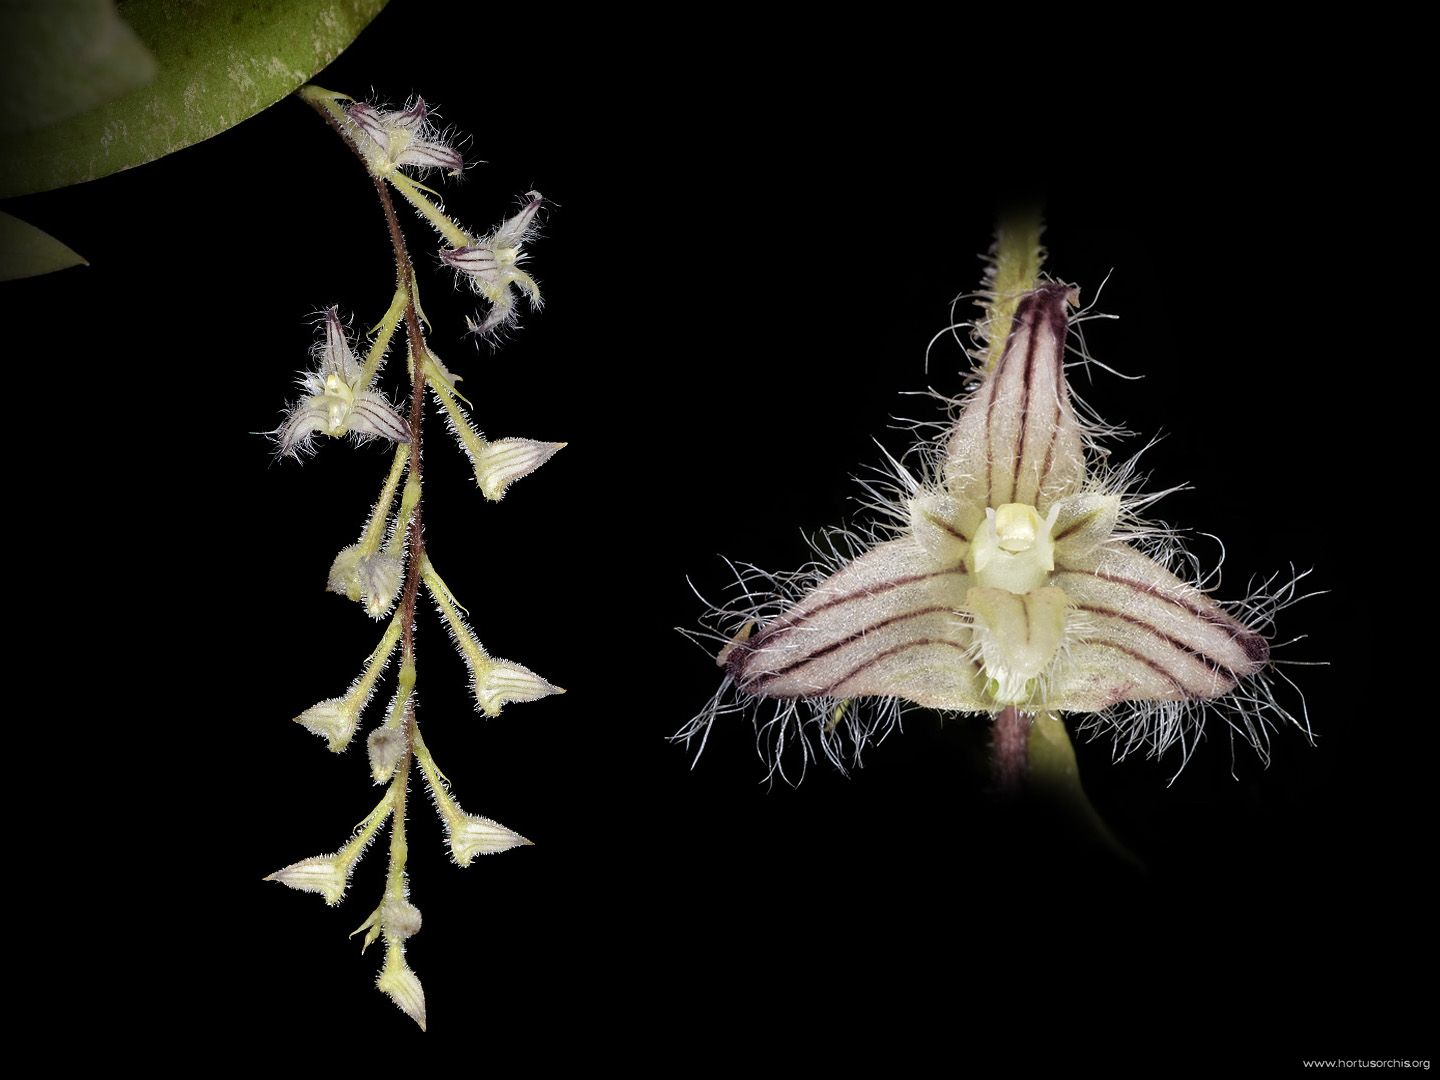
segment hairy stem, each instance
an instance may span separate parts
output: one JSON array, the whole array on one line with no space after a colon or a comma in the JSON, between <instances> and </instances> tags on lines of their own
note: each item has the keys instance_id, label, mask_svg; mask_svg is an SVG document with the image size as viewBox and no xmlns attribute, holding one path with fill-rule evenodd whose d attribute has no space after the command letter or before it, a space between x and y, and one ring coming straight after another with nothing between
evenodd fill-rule
<instances>
[{"instance_id":1,"label":"hairy stem","mask_svg":"<svg viewBox=\"0 0 1440 1080\"><path fill-rule=\"evenodd\" d=\"M395 331L403 317L406 298L397 287L397 292L381 322L371 331L374 336L366 357L360 381L362 386L370 386L383 363Z\"/></svg>"},{"instance_id":2,"label":"hairy stem","mask_svg":"<svg viewBox=\"0 0 1440 1080\"><path fill-rule=\"evenodd\" d=\"M372 554L379 550L385 532L386 524L401 478L405 474L409 450L407 444L398 444L393 457L391 469L382 486L380 495L362 533L358 546L363 554Z\"/></svg>"},{"instance_id":3,"label":"hairy stem","mask_svg":"<svg viewBox=\"0 0 1440 1080\"><path fill-rule=\"evenodd\" d=\"M412 389L409 420L411 434L407 486L416 485L421 494L415 501L408 528L409 557L401 604L402 634L402 668L415 669L414 639L415 613L422 565L426 562L424 550L422 464L426 345L414 299L413 269L391 197L384 181L372 176L383 209L395 256L397 271L397 295L405 295L404 323L406 327ZM408 848L405 836L406 792L413 758L417 719L413 698L404 718L404 748L391 784L396 793L387 894L397 899L401 894L404 867Z\"/></svg>"},{"instance_id":4,"label":"hairy stem","mask_svg":"<svg viewBox=\"0 0 1440 1080\"><path fill-rule=\"evenodd\" d=\"M414 271L386 180L374 174L364 153L356 146L333 99L324 97L322 93L302 93L302 99L313 106L359 159L374 183L391 241L396 265L396 293L392 309L403 301L403 320L406 330L411 388L409 417L410 435L406 488L413 486L417 494L408 527L408 564L398 619L401 627L401 667L413 672L415 667L414 631L416 605L422 566L426 563L423 533L422 447L427 348L415 297ZM403 716L404 746L392 780L393 810L390 862L386 894L401 887L408 845L405 836L406 795L417 727L416 712L412 698Z\"/></svg>"},{"instance_id":5,"label":"hairy stem","mask_svg":"<svg viewBox=\"0 0 1440 1080\"><path fill-rule=\"evenodd\" d=\"M449 217L423 194L423 186L397 172L390 177L395 188L444 238L453 248L462 248L472 246L476 240Z\"/></svg>"},{"instance_id":6,"label":"hairy stem","mask_svg":"<svg viewBox=\"0 0 1440 1080\"><path fill-rule=\"evenodd\" d=\"M985 311L984 333L987 344L984 371L990 371L1001 357L1008 338L1014 313L1021 297L1036 287L1045 252L1041 242L1043 226L1039 205L1029 205L1022 209L1013 209L1002 215L998 223L993 258L987 283L988 300Z\"/></svg>"}]
</instances>

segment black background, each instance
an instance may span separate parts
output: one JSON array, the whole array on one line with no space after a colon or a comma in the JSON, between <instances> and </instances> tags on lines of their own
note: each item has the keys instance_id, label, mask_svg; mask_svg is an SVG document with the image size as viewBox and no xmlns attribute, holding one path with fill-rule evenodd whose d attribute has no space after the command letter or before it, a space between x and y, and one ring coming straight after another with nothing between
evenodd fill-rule
<instances>
[{"instance_id":1,"label":"black background","mask_svg":"<svg viewBox=\"0 0 1440 1080\"><path fill-rule=\"evenodd\" d=\"M486 160L445 191L450 209L476 232L497 223L532 186L553 202L532 260L547 301L497 353L463 339L463 316L478 306L438 268L430 233L406 216L436 351L461 376L485 433L570 441L569 447L495 506L482 501L452 440L436 424L426 440L427 546L490 649L534 668L570 692L484 720L470 709L462 665L427 612L419 629L421 723L463 806L511 825L537 845L455 869L423 799L413 802L410 881L426 923L408 953L427 990L432 1039L507 1044L551 1065L664 1056L676 1037L703 1055L744 1054L764 1041L784 1060L857 1043L902 1056L939 1043L959 1060L1036 1055L1220 1057L1256 1037L1267 1060L1418 1053L1416 1011L1392 981L1421 948L1417 791L1399 780L1393 702L1374 700L1373 642L1343 575L1359 524L1352 413L1367 380L1333 282L1350 271L1344 180L1316 173L1322 133L1278 98L1230 108L1183 95L1167 101L1165 123L1134 122L1115 103L1144 95L1139 83L1022 106L956 66L910 71L899 56L861 78L839 52L690 36L664 59L637 60L617 26L572 60L525 52L533 26L453 26L435 5L392 5L318 83L395 102L419 90ZM4 301L47 332L75 398L53 407L82 449L38 491L80 620L45 629L58 650L106 641L83 685L85 754L101 765L89 804L116 820L99 843L128 941L76 930L61 965L83 977L97 949L171 987L164 1019L263 1051L346 1030L410 1041L409 1023L370 986L379 960L345 939L378 897L385 847L371 850L340 910L259 880L287 862L335 848L374 801L361 744L337 759L289 718L346 687L379 629L321 587L333 552L354 540L387 464L383 448L328 444L304 467L272 461L266 440L311 345L310 315L333 302L373 323L392 290L388 242L369 182L336 137L301 103L289 100L211 141L139 170L12 205L89 257L90 268L5 287ZM802 534L852 517L856 473L906 445L891 416L933 417L935 405L902 391L961 391L959 351L924 352L956 294L976 287L998 200L1028 192L1046 197L1050 271L1091 295L1113 269L1089 343L1099 359L1144 381L1077 377L1103 417L1170 436L1147 454L1155 485L1193 484L1159 507L1167 521L1224 538L1226 599L1255 575L1313 566L1314 597L1281 616L1282 658L1330 664L1286 669L1308 696L1315 747L1294 727L1276 732L1269 769L1215 727L1174 782L1178 760L1111 762L1108 741L1077 746L1092 801L1148 868L1139 874L1084 844L1061 818L990 795L983 719L916 713L849 778L814 767L801 787L767 786L748 723L721 722L700 762L665 740L711 696L718 672L675 628L695 625L704 594L726 585L722 554L782 569L805 559Z\"/></svg>"}]
</instances>

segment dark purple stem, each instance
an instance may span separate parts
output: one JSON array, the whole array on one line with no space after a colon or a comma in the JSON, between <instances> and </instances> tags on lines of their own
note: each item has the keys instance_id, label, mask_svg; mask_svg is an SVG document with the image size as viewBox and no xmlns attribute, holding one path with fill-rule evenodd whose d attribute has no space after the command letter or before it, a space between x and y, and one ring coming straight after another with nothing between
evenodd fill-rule
<instances>
[{"instance_id":1,"label":"dark purple stem","mask_svg":"<svg viewBox=\"0 0 1440 1080\"><path fill-rule=\"evenodd\" d=\"M1007 707L994 717L993 738L993 765L996 782L1000 791L1009 794L1017 793L1028 775L1028 739L1031 723L1031 716L1014 707Z\"/></svg>"}]
</instances>

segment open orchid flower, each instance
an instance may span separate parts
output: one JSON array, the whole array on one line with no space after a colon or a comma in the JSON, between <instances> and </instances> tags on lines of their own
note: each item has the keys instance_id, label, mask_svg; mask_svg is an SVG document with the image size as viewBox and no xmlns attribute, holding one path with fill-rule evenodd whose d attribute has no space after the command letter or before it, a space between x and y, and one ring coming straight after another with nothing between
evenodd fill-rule
<instances>
[{"instance_id":1,"label":"open orchid flower","mask_svg":"<svg viewBox=\"0 0 1440 1080\"><path fill-rule=\"evenodd\" d=\"M380 172L409 167L422 174L431 169L438 169L452 176L459 175L464 166L462 155L430 120L431 112L422 98L417 96L399 110L386 110L363 102L353 102L345 108L345 114L363 138L359 145Z\"/></svg>"},{"instance_id":2,"label":"open orchid flower","mask_svg":"<svg viewBox=\"0 0 1440 1080\"><path fill-rule=\"evenodd\" d=\"M527 296L532 308L538 309L542 303L539 285L521 266L528 259L524 247L533 237L537 228L535 217L544 201L539 191L531 191L525 195L521 209L505 221L489 236L472 244L453 249L441 249L440 256L442 262L462 273L474 288L490 305L489 313L479 321L471 320L470 329L477 334L486 335L514 321L518 315L515 286Z\"/></svg>"},{"instance_id":3,"label":"open orchid flower","mask_svg":"<svg viewBox=\"0 0 1440 1080\"><path fill-rule=\"evenodd\" d=\"M1269 661L1264 605L1252 605L1255 625L1247 625L1147 552L1136 504L1086 467L1090 434L1072 404L1065 373L1067 309L1078 297L1069 285L1045 284L1020 298L1001 356L966 403L935 456L932 481L908 481L896 536L875 544L838 569L783 592L778 604L727 614L730 639L718 657L728 676L720 695L681 735L702 735L717 713L735 710L734 690L746 705L773 699L778 709L767 727L779 746L804 736L805 706L819 724L827 756L841 765L836 726L845 721L857 758L863 742L888 730L902 701L937 709L987 713L1059 711L1101 714L1100 725L1115 727L1121 755L1138 745L1159 751L1194 732L1197 705L1213 702L1248 680L1252 689L1231 701L1236 726L1255 741L1266 711L1278 711L1261 674ZM880 719L864 718L851 699L884 698Z\"/></svg>"},{"instance_id":4,"label":"open orchid flower","mask_svg":"<svg viewBox=\"0 0 1440 1080\"><path fill-rule=\"evenodd\" d=\"M410 436L408 423L386 397L365 383L364 370L348 341L336 307L331 307L324 314L325 334L315 353L317 364L315 371L301 373L298 381L305 395L289 408L284 422L272 434L279 454L299 457L301 452L309 448L314 435L320 433L335 437L349 435L357 439L383 438L399 443L408 443Z\"/></svg>"}]
</instances>

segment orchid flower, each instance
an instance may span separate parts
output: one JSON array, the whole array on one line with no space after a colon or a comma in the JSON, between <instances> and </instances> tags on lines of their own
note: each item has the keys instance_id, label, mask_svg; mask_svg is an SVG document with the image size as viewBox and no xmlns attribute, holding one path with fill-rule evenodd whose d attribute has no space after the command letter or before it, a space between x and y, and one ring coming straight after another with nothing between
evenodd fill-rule
<instances>
[{"instance_id":1,"label":"orchid flower","mask_svg":"<svg viewBox=\"0 0 1440 1080\"><path fill-rule=\"evenodd\" d=\"M357 143L366 153L378 172L386 173L398 168L411 168L422 173L435 168L453 176L459 174L464 166L462 155L429 119L431 111L418 95L402 109L386 110L367 103L355 102L345 107L345 114L362 137Z\"/></svg>"},{"instance_id":2,"label":"orchid flower","mask_svg":"<svg viewBox=\"0 0 1440 1080\"><path fill-rule=\"evenodd\" d=\"M305 395L289 408L284 423L270 435L275 439L278 454L299 457L301 452L309 448L314 435L320 433L335 437L350 435L357 439L381 438L408 444L410 437L409 424L385 396L372 388L347 338L336 307L331 307L324 314L324 336L315 351L317 365L314 371L302 372L298 381Z\"/></svg>"},{"instance_id":3,"label":"orchid flower","mask_svg":"<svg viewBox=\"0 0 1440 1080\"><path fill-rule=\"evenodd\" d=\"M727 618L719 660L727 675L721 693L678 737L706 736L716 715L773 701L775 717L759 727L780 749L798 740L808 760L807 718L820 728L826 756L843 767L839 727L843 722L858 758L862 745L890 730L902 704L1023 719L1060 712L1082 713L1118 734L1120 756L1139 745L1159 753L1178 740L1187 747L1203 708L1225 698L1232 723L1254 742L1263 742L1266 715L1285 715L1269 694L1267 628L1274 605L1250 604L1250 624L1171 571L1162 549L1175 546L1175 533L1141 523L1137 512L1156 497L1131 497L1112 471L1092 469L1086 453L1095 433L1077 413L1064 372L1069 311L1079 293L1065 284L1043 283L1019 296L1002 349L932 455L928 480L905 477L896 506L899 528L846 563L781 587L769 603L720 613ZM855 699L881 699L880 717L857 708ZM757 575L741 575L749 596Z\"/></svg>"},{"instance_id":4,"label":"orchid flower","mask_svg":"<svg viewBox=\"0 0 1440 1080\"><path fill-rule=\"evenodd\" d=\"M515 285L527 295L532 309L538 309L542 301L538 283L520 266L528 259L524 247L533 237L537 227L535 218L544 200L538 191L525 194L522 208L487 237L474 243L440 252L442 262L462 273L469 281L473 289L489 302L490 310L482 320L469 322L471 330L479 335L489 334L516 319Z\"/></svg>"}]
</instances>

